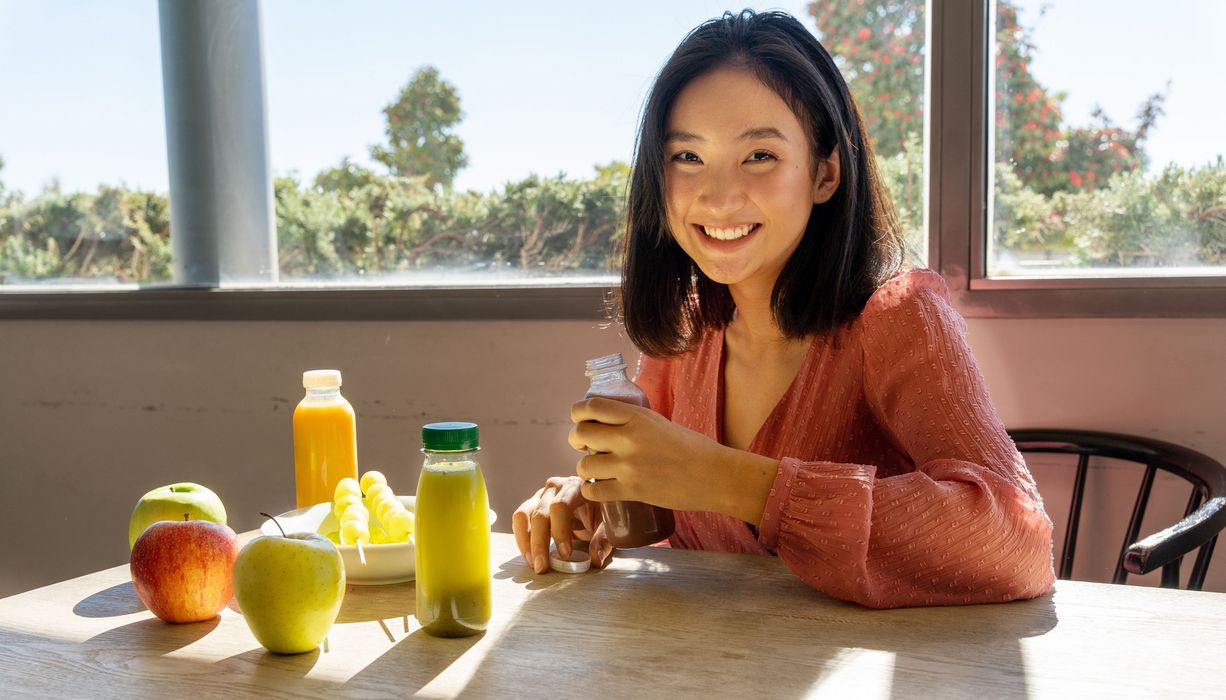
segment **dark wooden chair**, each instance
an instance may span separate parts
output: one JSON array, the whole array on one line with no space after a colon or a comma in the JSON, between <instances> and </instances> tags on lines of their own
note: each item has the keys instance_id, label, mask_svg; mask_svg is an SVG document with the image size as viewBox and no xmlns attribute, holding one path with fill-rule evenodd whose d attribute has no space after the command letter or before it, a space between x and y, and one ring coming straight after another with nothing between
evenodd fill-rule
<instances>
[{"instance_id":1,"label":"dark wooden chair","mask_svg":"<svg viewBox=\"0 0 1226 700\"><path fill-rule=\"evenodd\" d=\"M1128 574L1145 574L1162 567L1161 586L1169 588L1179 588L1180 564L1185 554L1199 548L1187 585L1190 590L1201 590L1218 534L1226 525L1226 467L1206 455L1185 447L1153 439L1106 432L1052 429L1019 429L1008 431L1022 453L1058 453L1078 456L1066 531L1057 570L1059 579L1071 578L1083 497L1090 458L1095 456L1137 463L1145 468L1112 582L1125 583ZM1193 487L1183 518L1169 527L1137 541L1157 469L1186 479Z\"/></svg>"}]
</instances>

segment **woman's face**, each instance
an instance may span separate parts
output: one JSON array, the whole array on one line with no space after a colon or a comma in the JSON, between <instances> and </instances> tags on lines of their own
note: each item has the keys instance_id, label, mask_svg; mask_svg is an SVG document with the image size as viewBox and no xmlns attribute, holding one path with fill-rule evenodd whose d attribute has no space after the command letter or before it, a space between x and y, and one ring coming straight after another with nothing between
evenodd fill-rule
<instances>
[{"instance_id":1,"label":"woman's face","mask_svg":"<svg viewBox=\"0 0 1226 700\"><path fill-rule=\"evenodd\" d=\"M810 143L803 127L786 102L745 69L727 68L714 70L691 81L677 96L667 121L665 145L665 190L671 231L680 246L710 279L722 284L764 286L769 290L803 235L814 203L826 201L837 186L837 173L832 187L822 187L823 173L814 178Z\"/></svg>"}]
</instances>

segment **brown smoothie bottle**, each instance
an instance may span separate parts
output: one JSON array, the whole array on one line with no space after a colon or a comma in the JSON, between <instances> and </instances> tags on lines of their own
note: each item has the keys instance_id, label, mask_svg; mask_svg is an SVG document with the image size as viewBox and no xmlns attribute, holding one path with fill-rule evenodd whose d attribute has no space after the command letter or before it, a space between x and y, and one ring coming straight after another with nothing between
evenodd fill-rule
<instances>
[{"instance_id":1,"label":"brown smoothie bottle","mask_svg":"<svg viewBox=\"0 0 1226 700\"><path fill-rule=\"evenodd\" d=\"M674 532L674 518L671 510L640 502L628 501L610 501L601 503L605 531L612 545L619 548L630 548L646 546L664 540ZM649 403L643 391L625 376L626 365L620 352L602 357L586 360L585 373L590 379L590 386L584 398L603 397L649 408Z\"/></svg>"}]
</instances>

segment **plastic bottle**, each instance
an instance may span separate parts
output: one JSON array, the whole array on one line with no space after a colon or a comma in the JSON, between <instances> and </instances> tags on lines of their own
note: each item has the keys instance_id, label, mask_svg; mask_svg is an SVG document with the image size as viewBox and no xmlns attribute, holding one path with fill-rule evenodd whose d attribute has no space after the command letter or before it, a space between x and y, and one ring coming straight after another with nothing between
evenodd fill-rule
<instances>
[{"instance_id":1,"label":"plastic bottle","mask_svg":"<svg viewBox=\"0 0 1226 700\"><path fill-rule=\"evenodd\" d=\"M425 457L419 480L415 505L416 616L425 631L433 636L458 637L478 634L487 628L491 613L490 533L486 484L476 456L479 448L478 425L466 421L426 424L422 429L422 451Z\"/></svg>"},{"instance_id":2,"label":"plastic bottle","mask_svg":"<svg viewBox=\"0 0 1226 700\"><path fill-rule=\"evenodd\" d=\"M298 508L332 501L337 482L346 477L357 478L356 433L355 413L351 405L340 393L341 373L337 370L309 370L303 373L303 386L306 390L305 396L295 409L293 419L296 500Z\"/></svg>"},{"instance_id":3,"label":"plastic bottle","mask_svg":"<svg viewBox=\"0 0 1226 700\"><path fill-rule=\"evenodd\" d=\"M640 502L628 501L608 501L601 504L606 533L613 547L629 548L645 546L664 540L672 534L675 526L673 514L671 510ZM590 379L590 386L584 398L603 397L649 408L649 403L643 391L625 375L626 365L620 352L602 357L586 360L585 373Z\"/></svg>"}]
</instances>

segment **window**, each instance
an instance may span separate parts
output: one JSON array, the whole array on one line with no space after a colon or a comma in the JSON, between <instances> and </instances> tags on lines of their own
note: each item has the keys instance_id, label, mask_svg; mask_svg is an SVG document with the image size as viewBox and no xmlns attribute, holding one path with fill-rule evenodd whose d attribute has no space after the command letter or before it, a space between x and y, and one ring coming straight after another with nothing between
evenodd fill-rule
<instances>
[{"instance_id":1,"label":"window","mask_svg":"<svg viewBox=\"0 0 1226 700\"><path fill-rule=\"evenodd\" d=\"M511 5L359 3L339 13L326 4L279 0L245 4L263 62L263 79L241 96L258 106L254 142L223 119L215 140L250 160L229 173L253 179L228 193L242 214L220 222L171 224L167 187L196 159L176 155L184 139L165 150L164 124L203 110L177 108L167 121L160 87L220 82L179 80L154 49L169 23L152 6L119 4L66 26L63 0L2 7L0 58L33 68L0 74L0 89L23 98L0 114L0 256L0 316L161 318L590 318L603 314L602 296L615 278L623 201L640 106L658 68L686 30L727 8L710 0L545 6L529 14ZM1039 0L950 2L861 0L777 5L808 25L833 53L857 100L915 258L944 274L959 309L968 316L1220 316L1226 313L1226 183L1223 136L1212 121L1222 109L1223 7L1208 0L1188 0L1159 19L1140 1L1045 5ZM160 44L196 64L205 54L166 34ZM162 3L161 9L218 13L217 5ZM195 212L233 214L227 206L196 202ZM255 207L243 198L263 188L267 202ZM194 224L205 231L203 242L182 232ZM240 75L260 75L248 57ZM232 102L206 94L205 106ZM176 217L191 206L179 197Z\"/></svg>"},{"instance_id":2,"label":"window","mask_svg":"<svg viewBox=\"0 0 1226 700\"><path fill-rule=\"evenodd\" d=\"M966 316L1009 317L1221 317L1226 314L1226 279L1211 254L1190 265L1189 246L1171 247L1167 258L1150 255L1116 255L1114 266L1078 249L1044 248L1035 241L1075 241L1091 219L1105 222L1117 213L1098 206L1110 192L1096 173L1092 190L1084 171L1068 167L1079 147L1095 139L1090 151L1113 150L1123 137L1119 130L1127 115L1105 128L1092 110L1077 115L1070 76L1087 71L1091 77L1079 99L1088 105L1107 99L1107 76L1116 66L1086 48L1130 44L1111 32L1116 19L1148 34L1153 27L1153 8L1135 3L1077 3L1099 9L1102 19L1074 18L1063 37L1051 39L1055 63L1041 62L1045 34L1033 28L1061 16L1056 11L1040 20L1041 3L1029 0L997 0L962 4L930 4L931 88L930 264L947 279L956 306ZM1098 238L1141 232L1142 239L1188 240L1186 232L1168 230L1173 217L1139 217L1137 226L1093 229ZM1200 13L1206 31L1221 32L1220 9L1214 2L1180 2L1179 23L1194 21L1187 9ZM1132 46L1176 77L1202 73L1202 67L1170 62L1173 54L1149 50L1153 37ZM1123 174L1115 176L1152 189L1163 173L1136 167ZM1187 126L1202 145L1219 138L1211 127ZM1211 188L1203 197L1210 211L1226 201ZM1207 162L1210 182L1221 169L1215 160ZM1182 185L1165 189L1178 198L1189 193ZM1135 90L1137 73L1122 71ZM1146 136L1155 140L1161 119ZM1211 211L1205 229L1216 230ZM1180 167L1201 169L1201 164L1184 162ZM1063 98L1070 106L1056 114L1052 105L1064 107ZM1099 134L1086 140L1077 130ZM1136 101L1136 93L1125 92L1124 99ZM1210 57L1208 42L1199 55ZM1134 133L1145 118L1130 125ZM1201 90L1219 95L1211 85ZM1221 152L1221 141L1209 147Z\"/></svg>"},{"instance_id":3,"label":"window","mask_svg":"<svg viewBox=\"0 0 1226 700\"><path fill-rule=\"evenodd\" d=\"M1137 2L1044 3L1037 0L997 0L992 56L994 160L990 235L987 242L987 278L1226 275L1226 136L1218 117L1226 108L1226 86L1219 67L1226 65L1226 7L1216 2L1180 2L1177 10L1156 12L1152 4Z\"/></svg>"},{"instance_id":4,"label":"window","mask_svg":"<svg viewBox=\"0 0 1226 700\"><path fill-rule=\"evenodd\" d=\"M70 10L61 3L0 3L0 94L4 95L0 116L0 288L37 284L42 288L107 287L165 284L171 280L167 173L156 3L74 3Z\"/></svg>"}]
</instances>

